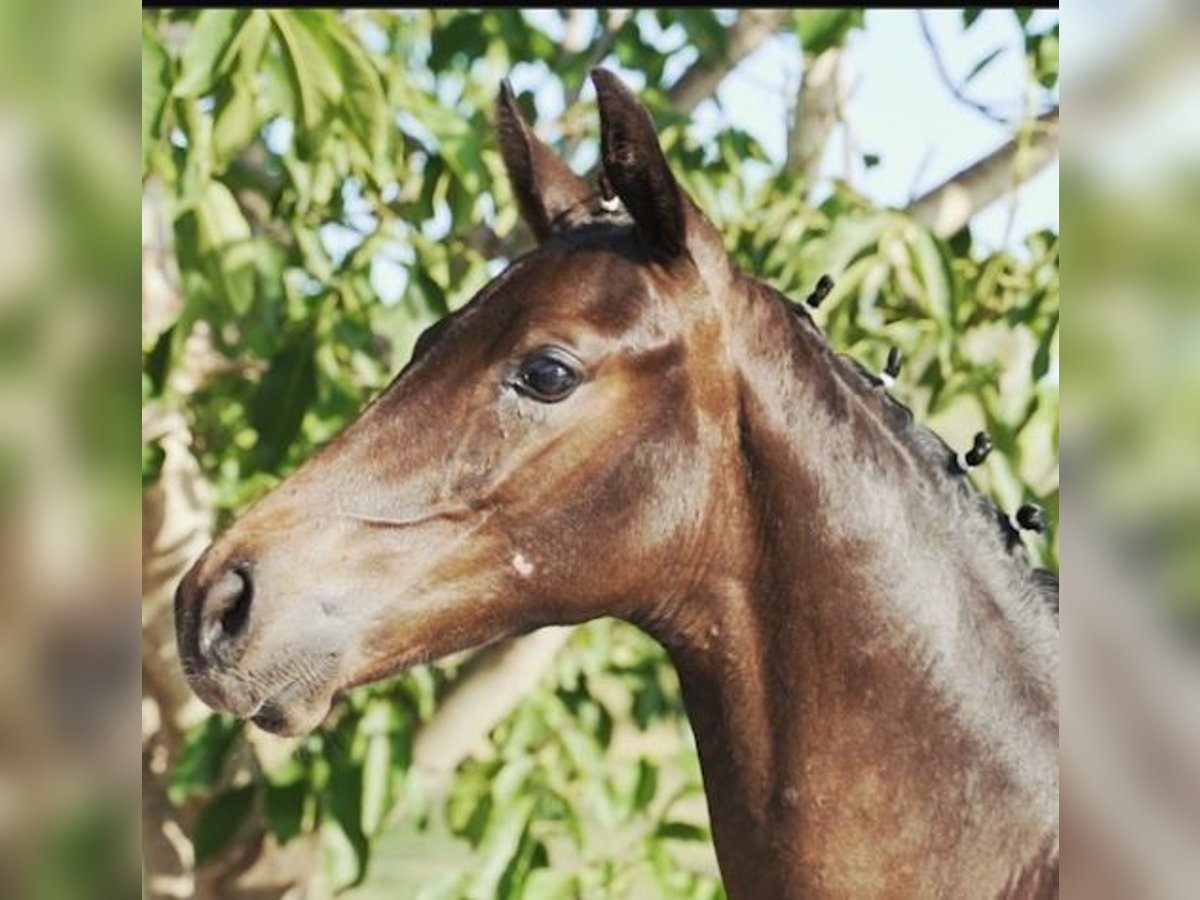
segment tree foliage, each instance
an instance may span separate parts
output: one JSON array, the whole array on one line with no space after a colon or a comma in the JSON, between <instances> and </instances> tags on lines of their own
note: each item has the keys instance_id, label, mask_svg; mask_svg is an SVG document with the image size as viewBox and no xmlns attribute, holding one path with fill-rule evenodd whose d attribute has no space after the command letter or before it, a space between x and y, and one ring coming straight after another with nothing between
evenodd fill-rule
<instances>
[{"instance_id":1,"label":"tree foliage","mask_svg":"<svg viewBox=\"0 0 1200 900\"><path fill-rule=\"evenodd\" d=\"M536 27L520 10L353 12L222 9L148 12L142 34L143 179L165 187L182 303L143 335L143 405L184 414L223 521L276 484L349 421L405 361L420 330L470 298L525 241L493 137L490 117L499 80L521 64L540 63L576 102L547 133L582 167L596 158L595 107L583 88L589 67L604 59L640 74L669 159L685 185L719 225L738 264L799 299L827 272L837 284L818 314L834 345L878 371L892 345L907 358L897 395L924 421L963 445L978 428L989 431L998 450L974 477L1006 509L1032 499L1046 506L1051 529L1033 552L1056 566L1057 477L1058 235L1028 234L1022 251L981 252L967 228L943 241L905 213L882 207L840 182L817 207L805 201L811 186L768 156L751 135L728 126L702 141L671 103L668 74L694 58L721 58L731 15L707 10L641 12L620 20L601 14L590 39L571 46ZM199 862L225 852L258 821L281 842L320 833L332 886L372 885L373 851L402 825L414 835L397 851L420 855L438 839L449 841L459 863L424 885L424 897L721 896L708 842L698 767L673 674L658 646L626 626L600 621L579 629L537 690L492 733L485 749L464 763L448 795L430 795L410 767L414 735L435 714L462 661L426 667L346 697L322 730L273 758L249 742L241 726L215 715L189 736L170 769L170 797L201 808L191 834ZM863 23L862 10L798 13L784 26L813 54L843 42ZM1057 76L1057 30L1025 34L1030 79L1048 88ZM154 484L163 455L152 440L143 442L143 485ZM746 161L756 161L767 177L748 181ZM527 92L518 99L532 119L537 108ZM663 28L676 42L661 50Z\"/></svg>"}]
</instances>

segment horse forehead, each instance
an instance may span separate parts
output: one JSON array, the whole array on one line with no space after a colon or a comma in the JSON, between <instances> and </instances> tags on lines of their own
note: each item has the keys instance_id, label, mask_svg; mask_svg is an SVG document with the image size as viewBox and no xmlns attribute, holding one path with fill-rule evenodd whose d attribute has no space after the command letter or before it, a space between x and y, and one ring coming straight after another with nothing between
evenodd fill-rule
<instances>
[{"instance_id":1,"label":"horse forehead","mask_svg":"<svg viewBox=\"0 0 1200 900\"><path fill-rule=\"evenodd\" d=\"M647 310L652 294L643 266L628 254L607 245L583 246L569 245L545 247L520 264L521 268L505 285L497 301L519 308L527 322L547 323L573 320L602 332L621 333L633 327Z\"/></svg>"}]
</instances>

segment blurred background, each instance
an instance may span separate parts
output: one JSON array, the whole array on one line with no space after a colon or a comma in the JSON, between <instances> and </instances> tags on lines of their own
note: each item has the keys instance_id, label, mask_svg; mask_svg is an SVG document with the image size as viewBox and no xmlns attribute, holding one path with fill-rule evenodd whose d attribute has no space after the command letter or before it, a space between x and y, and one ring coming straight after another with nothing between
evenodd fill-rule
<instances>
[{"instance_id":1,"label":"blurred background","mask_svg":"<svg viewBox=\"0 0 1200 900\"><path fill-rule=\"evenodd\" d=\"M138 515L131 462L136 407L132 393L132 338L137 321L139 269L134 243L138 222L138 65L135 38L140 13L131 6L14 0L0 4L0 897L135 897L139 888L137 812L138 647L135 615L139 566Z\"/></svg>"},{"instance_id":2,"label":"blurred background","mask_svg":"<svg viewBox=\"0 0 1200 900\"><path fill-rule=\"evenodd\" d=\"M1073 294L1064 364L1070 374L1062 431L1062 476L1068 484L1063 551L1067 563L1062 605L1061 748L1064 889L1079 897L1189 897L1200 891L1200 651L1200 466L1200 255L1200 17L1195 5L1154 0L1144 4L1063 4L1067 40L1063 84L1070 124L1064 133L1063 230L1069 235L1065 264Z\"/></svg>"},{"instance_id":3,"label":"blurred background","mask_svg":"<svg viewBox=\"0 0 1200 900\"><path fill-rule=\"evenodd\" d=\"M0 790L0 897L154 897L720 897L694 752L673 674L652 642L615 622L545 632L356 691L312 737L285 742L208 713L182 685L174 653L169 604L175 581L212 534L349 421L403 363L423 326L460 305L531 241L517 220L488 123L499 78L510 76L536 129L583 172L597 159L590 65L607 64L643 92L677 173L722 229L738 262L799 300L825 272L838 284L818 314L834 345L878 370L892 344L908 359L894 393L956 446L986 427L999 448L972 477L1007 510L1031 499L1046 506L1051 530L1026 542L1036 559L1057 569L1059 554L1059 12L1050 10L882 11L148 11L141 15L140 154L133 8L17 0L0 6ZM1199 29L1183 4L1070 4L1065 200L1077 287L1063 468L1075 482L1063 606L1064 895L1180 898L1199 884L1200 782L1196 437L1200 422L1200 308L1197 303ZM134 171L141 169L141 505L132 503L132 403L124 345L134 326ZM133 646L134 567L141 571L141 703ZM140 783L133 772L134 716L140 717Z\"/></svg>"}]
</instances>

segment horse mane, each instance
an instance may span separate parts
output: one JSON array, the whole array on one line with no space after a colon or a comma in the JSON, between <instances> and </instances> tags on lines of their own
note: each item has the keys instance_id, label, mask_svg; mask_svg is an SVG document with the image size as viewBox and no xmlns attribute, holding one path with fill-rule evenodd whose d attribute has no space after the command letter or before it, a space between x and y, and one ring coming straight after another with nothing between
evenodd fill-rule
<instances>
[{"instance_id":1,"label":"horse mane","mask_svg":"<svg viewBox=\"0 0 1200 900\"><path fill-rule=\"evenodd\" d=\"M1028 593L1040 600L1039 606L1053 613L1056 623L1059 610L1059 576L1050 570L1033 566L1020 534L1007 514L976 488L966 473L955 469L958 453L931 429L917 422L910 408L893 396L886 388L882 379L853 358L834 350L823 331L805 307L765 282L755 278L746 278L757 293L772 302L783 303L797 325L796 336L807 336L841 383L868 404L878 404L882 423L909 453L937 491L947 500L950 514L965 525L970 525L992 543L991 550L1004 556L1017 572Z\"/></svg>"}]
</instances>

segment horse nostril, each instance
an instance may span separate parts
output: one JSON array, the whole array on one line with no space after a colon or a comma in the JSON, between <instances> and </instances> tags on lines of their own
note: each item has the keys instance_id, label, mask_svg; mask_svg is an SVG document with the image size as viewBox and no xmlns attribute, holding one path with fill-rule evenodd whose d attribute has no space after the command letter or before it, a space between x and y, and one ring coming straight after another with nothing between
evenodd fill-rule
<instances>
[{"instance_id":1,"label":"horse nostril","mask_svg":"<svg viewBox=\"0 0 1200 900\"><path fill-rule=\"evenodd\" d=\"M202 605L200 647L203 656L227 656L239 637L245 632L248 623L253 594L253 586L248 572L240 567L226 572L211 585L204 597Z\"/></svg>"}]
</instances>

